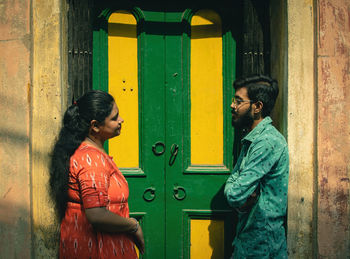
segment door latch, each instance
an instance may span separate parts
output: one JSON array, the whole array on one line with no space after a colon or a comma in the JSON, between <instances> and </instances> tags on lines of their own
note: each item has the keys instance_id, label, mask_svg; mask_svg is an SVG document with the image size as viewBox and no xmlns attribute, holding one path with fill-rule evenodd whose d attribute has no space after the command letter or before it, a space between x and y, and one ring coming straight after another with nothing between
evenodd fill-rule
<instances>
[{"instance_id":1,"label":"door latch","mask_svg":"<svg viewBox=\"0 0 350 259\"><path fill-rule=\"evenodd\" d=\"M169 165L172 166L174 164L176 157L178 153L179 146L177 144L173 144L171 147L170 152L171 154L169 160Z\"/></svg>"}]
</instances>

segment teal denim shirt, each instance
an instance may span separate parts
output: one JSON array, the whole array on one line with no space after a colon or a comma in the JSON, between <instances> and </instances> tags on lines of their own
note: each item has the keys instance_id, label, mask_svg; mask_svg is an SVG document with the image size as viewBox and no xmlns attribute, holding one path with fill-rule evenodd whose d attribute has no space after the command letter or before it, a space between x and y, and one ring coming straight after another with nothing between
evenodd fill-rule
<instances>
[{"instance_id":1,"label":"teal denim shirt","mask_svg":"<svg viewBox=\"0 0 350 259\"><path fill-rule=\"evenodd\" d=\"M238 219L236 235L234 242L235 248L233 258L287 258L286 238L285 236L284 221L286 213L289 169L289 159L287 143L285 139L276 129L273 125L270 117L266 117L248 134L242 140L242 149L240 155L232 173L227 180L225 187L224 193L228 203L232 207L238 209L243 205L255 190L258 195L257 201L247 212L238 212Z\"/></svg>"}]
</instances>

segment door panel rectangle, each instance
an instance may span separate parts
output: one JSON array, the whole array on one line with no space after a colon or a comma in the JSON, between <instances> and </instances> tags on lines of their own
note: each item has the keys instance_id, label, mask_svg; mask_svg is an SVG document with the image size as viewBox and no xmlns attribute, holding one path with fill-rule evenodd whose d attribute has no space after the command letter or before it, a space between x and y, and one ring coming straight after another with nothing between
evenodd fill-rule
<instances>
[{"instance_id":1,"label":"door panel rectangle","mask_svg":"<svg viewBox=\"0 0 350 259\"><path fill-rule=\"evenodd\" d=\"M191 19L190 74L190 80L191 120L190 124L191 130L191 165L223 165L223 108L222 104L223 100L222 43L221 19L219 15L213 11L209 10L199 10Z\"/></svg>"},{"instance_id":2,"label":"door panel rectangle","mask_svg":"<svg viewBox=\"0 0 350 259\"><path fill-rule=\"evenodd\" d=\"M224 258L224 220L206 219L191 219L190 224L190 258L193 259L209 258L214 259L220 259Z\"/></svg>"},{"instance_id":3,"label":"door panel rectangle","mask_svg":"<svg viewBox=\"0 0 350 259\"><path fill-rule=\"evenodd\" d=\"M121 168L139 168L139 101L138 78L138 60L137 37L137 31L136 20L132 13L125 11L116 11L109 16L108 23L108 71L109 79L108 90L115 99L117 103L121 115L124 120L122 127L121 135L117 138L109 140L109 154L114 157L116 164Z\"/></svg>"}]
</instances>

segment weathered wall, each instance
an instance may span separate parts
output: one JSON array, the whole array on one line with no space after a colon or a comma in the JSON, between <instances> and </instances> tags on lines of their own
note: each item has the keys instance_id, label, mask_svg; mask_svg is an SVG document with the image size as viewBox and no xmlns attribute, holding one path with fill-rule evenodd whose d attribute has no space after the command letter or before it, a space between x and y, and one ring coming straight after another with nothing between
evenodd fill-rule
<instances>
[{"instance_id":1,"label":"weathered wall","mask_svg":"<svg viewBox=\"0 0 350 259\"><path fill-rule=\"evenodd\" d=\"M315 74L314 57L314 8L312 0L287 0L288 14L288 107L287 111L288 121L288 142L290 154L290 171L288 201L288 249L290 258L312 258L315 254L313 240L315 236L313 225L315 221L314 215L315 203L314 191L315 187L315 92L314 76Z\"/></svg>"},{"instance_id":2,"label":"weathered wall","mask_svg":"<svg viewBox=\"0 0 350 259\"><path fill-rule=\"evenodd\" d=\"M350 107L350 2L346 0L318 0L318 11L317 57L318 109L318 126L317 133L318 151L317 155L318 161L318 222L317 226L318 238L319 258L350 258L350 239L349 226L350 222L349 207L349 185L350 163L350 117L349 113Z\"/></svg>"},{"instance_id":3,"label":"weathered wall","mask_svg":"<svg viewBox=\"0 0 350 259\"><path fill-rule=\"evenodd\" d=\"M0 186L0 258L30 258L31 238L30 203L29 147L29 126L30 96L29 92L30 84L30 52L31 48L30 25L30 0L4 0L0 2L0 51L1 55L0 62L0 109L2 117L2 121L0 127Z\"/></svg>"},{"instance_id":4,"label":"weathered wall","mask_svg":"<svg viewBox=\"0 0 350 259\"><path fill-rule=\"evenodd\" d=\"M51 1L5 0L0 2L0 108L4 118L0 127L0 190L0 258L54 258L57 251L57 226L52 208L52 203L49 199L47 189L49 153L58 130L63 107L66 102L62 96L66 96L65 87L61 87L66 77L66 58L61 55L65 39L62 32L62 23L66 22L61 10L65 8L65 1L57 0Z\"/></svg>"},{"instance_id":5,"label":"weathered wall","mask_svg":"<svg viewBox=\"0 0 350 259\"><path fill-rule=\"evenodd\" d=\"M56 220L52 202L49 197L48 193L49 165L51 151L53 143L61 124L62 112L65 93L65 77L63 73L65 70L64 59L61 53L65 38L62 34L62 24L64 16L62 10L65 1L57 0L44 1L36 0L32 0L33 26L33 85L32 89L31 138L32 145L31 149L32 157L31 161L32 167L32 204L33 226L33 250L34 258L55 258L58 251L58 225Z\"/></svg>"}]
</instances>

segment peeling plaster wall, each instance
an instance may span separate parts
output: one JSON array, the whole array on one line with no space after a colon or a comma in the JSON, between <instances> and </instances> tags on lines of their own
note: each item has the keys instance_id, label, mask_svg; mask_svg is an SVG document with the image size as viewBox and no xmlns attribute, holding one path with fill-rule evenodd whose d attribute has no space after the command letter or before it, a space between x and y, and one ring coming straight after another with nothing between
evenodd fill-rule
<instances>
[{"instance_id":1,"label":"peeling plaster wall","mask_svg":"<svg viewBox=\"0 0 350 259\"><path fill-rule=\"evenodd\" d=\"M0 127L0 240L0 258L30 258L31 252L31 231L30 208L30 185L29 162L29 124L30 102L30 55L31 46L30 25L30 0L4 0L0 2L0 51L1 55L0 62L0 110L2 114L2 119Z\"/></svg>"},{"instance_id":2,"label":"peeling plaster wall","mask_svg":"<svg viewBox=\"0 0 350 259\"><path fill-rule=\"evenodd\" d=\"M317 46L318 120L317 138L318 146L318 182L319 186L318 199L318 223L317 228L318 236L319 258L350 258L350 237L349 226L350 222L349 203L350 149L350 119L349 115L350 105L350 2L346 0L318 0L318 25Z\"/></svg>"}]
</instances>

